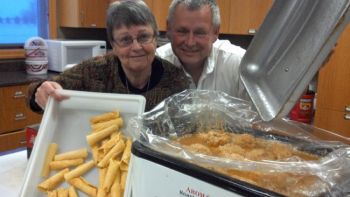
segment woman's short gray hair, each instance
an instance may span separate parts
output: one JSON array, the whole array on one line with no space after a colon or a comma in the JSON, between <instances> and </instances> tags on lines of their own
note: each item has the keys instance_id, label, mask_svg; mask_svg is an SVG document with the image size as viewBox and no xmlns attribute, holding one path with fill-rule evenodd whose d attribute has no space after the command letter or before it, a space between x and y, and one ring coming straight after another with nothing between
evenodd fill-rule
<instances>
[{"instance_id":1,"label":"woman's short gray hair","mask_svg":"<svg viewBox=\"0 0 350 197\"><path fill-rule=\"evenodd\" d=\"M212 23L215 29L220 27L220 11L218 6L215 0L173 0L169 8L168 20L171 24L172 20L173 22L175 10L178 5L181 4L186 5L184 6L190 10L197 10L207 5L210 7L212 14Z\"/></svg>"},{"instance_id":2,"label":"woman's short gray hair","mask_svg":"<svg viewBox=\"0 0 350 197\"><path fill-rule=\"evenodd\" d=\"M113 31L120 28L124 26L128 27L136 25L150 25L154 32L155 37L158 36L158 29L156 21L154 16L149 8L146 3L141 0L121 0L123 1L118 1L111 4L110 5L107 11L107 18L106 22L107 30L107 37L109 42L113 42L115 38L113 36Z\"/></svg>"}]
</instances>

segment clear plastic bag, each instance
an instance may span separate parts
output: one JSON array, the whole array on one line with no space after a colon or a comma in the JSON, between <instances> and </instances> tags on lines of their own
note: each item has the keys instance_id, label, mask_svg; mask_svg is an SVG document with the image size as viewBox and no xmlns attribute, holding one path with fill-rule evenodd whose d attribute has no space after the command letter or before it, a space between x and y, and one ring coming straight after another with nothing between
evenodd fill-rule
<instances>
[{"instance_id":1,"label":"clear plastic bag","mask_svg":"<svg viewBox=\"0 0 350 197\"><path fill-rule=\"evenodd\" d=\"M319 139L310 133L325 133L332 136L332 133L305 124L284 119L267 122L262 121L250 102L231 97L223 92L203 90L186 90L166 99L152 110L140 116L131 119L127 127L127 131L135 139L154 150L188 162L220 173L233 172L243 172L257 179L242 179L248 182L288 196L344 196L350 194L350 145L337 141L327 141ZM221 130L234 134L249 134L255 138L273 142L278 142L290 145L294 149L319 156L318 160L307 161L293 157L279 161L265 159L257 160L227 158L193 152L176 142L176 139L187 134L192 134L198 132L209 132L215 130ZM283 185L276 186L273 183Z\"/></svg>"}]
</instances>

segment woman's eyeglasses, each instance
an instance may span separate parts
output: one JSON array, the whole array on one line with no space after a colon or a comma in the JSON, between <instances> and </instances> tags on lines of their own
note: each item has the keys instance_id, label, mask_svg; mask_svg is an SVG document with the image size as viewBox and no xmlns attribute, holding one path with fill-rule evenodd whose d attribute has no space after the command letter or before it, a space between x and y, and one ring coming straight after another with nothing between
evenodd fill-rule
<instances>
[{"instance_id":1,"label":"woman's eyeglasses","mask_svg":"<svg viewBox=\"0 0 350 197\"><path fill-rule=\"evenodd\" d=\"M128 47L132 45L135 39L139 44L143 45L148 44L152 42L154 38L154 34L142 33L144 34L140 34L137 38L133 38L132 36L125 36L118 39L115 39L115 43L120 47Z\"/></svg>"}]
</instances>

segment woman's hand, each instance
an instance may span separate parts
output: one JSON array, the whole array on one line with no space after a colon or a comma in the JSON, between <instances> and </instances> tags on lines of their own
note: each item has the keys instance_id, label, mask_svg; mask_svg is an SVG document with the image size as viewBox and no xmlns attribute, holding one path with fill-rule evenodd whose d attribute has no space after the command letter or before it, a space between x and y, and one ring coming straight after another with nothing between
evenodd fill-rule
<instances>
[{"instance_id":1,"label":"woman's hand","mask_svg":"<svg viewBox=\"0 0 350 197\"><path fill-rule=\"evenodd\" d=\"M55 90L58 89L63 89L61 85L56 82L49 81L45 81L38 87L36 92L35 95L35 102L44 110L49 96L53 97L55 100L60 101L64 99L64 97L63 96L58 94Z\"/></svg>"}]
</instances>

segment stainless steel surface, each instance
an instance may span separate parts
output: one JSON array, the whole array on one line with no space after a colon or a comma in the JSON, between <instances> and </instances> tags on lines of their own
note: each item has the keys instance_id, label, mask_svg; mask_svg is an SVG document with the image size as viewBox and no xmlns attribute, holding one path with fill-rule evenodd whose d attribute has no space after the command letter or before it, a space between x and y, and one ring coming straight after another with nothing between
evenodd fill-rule
<instances>
[{"instance_id":1,"label":"stainless steel surface","mask_svg":"<svg viewBox=\"0 0 350 197\"><path fill-rule=\"evenodd\" d=\"M349 0L281 0L275 0L271 9L249 47L241 63L241 78L249 94L261 117L264 121L269 121L277 117L285 117L289 112L314 76L318 71L331 52L340 34L350 19L349 4Z\"/></svg>"}]
</instances>

